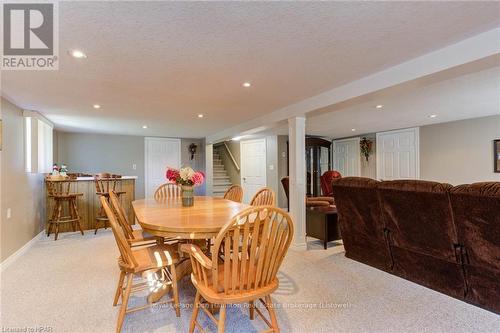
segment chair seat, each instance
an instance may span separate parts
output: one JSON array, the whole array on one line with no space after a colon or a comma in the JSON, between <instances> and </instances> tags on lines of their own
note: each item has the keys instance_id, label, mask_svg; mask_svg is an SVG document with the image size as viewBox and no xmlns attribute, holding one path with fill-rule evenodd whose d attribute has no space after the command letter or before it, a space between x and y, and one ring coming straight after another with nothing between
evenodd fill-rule
<instances>
[{"instance_id":1,"label":"chair seat","mask_svg":"<svg viewBox=\"0 0 500 333\"><path fill-rule=\"evenodd\" d=\"M317 201L309 200L307 201L306 202L306 206L309 207L326 207L330 206L330 203L326 201Z\"/></svg>"},{"instance_id":2,"label":"chair seat","mask_svg":"<svg viewBox=\"0 0 500 333\"><path fill-rule=\"evenodd\" d=\"M66 194L59 194L51 195L49 196L57 200L62 200L73 199L80 196L83 196L83 193L70 193Z\"/></svg>"},{"instance_id":3,"label":"chair seat","mask_svg":"<svg viewBox=\"0 0 500 333\"><path fill-rule=\"evenodd\" d=\"M178 262L179 258L178 254L177 247L169 244L156 244L156 245L132 250L132 253L138 265L132 269L133 272L140 272L145 271L150 269L154 269L163 268L169 266ZM130 270L125 267L126 270Z\"/></svg>"},{"instance_id":4,"label":"chair seat","mask_svg":"<svg viewBox=\"0 0 500 333\"><path fill-rule=\"evenodd\" d=\"M107 192L96 192L96 195L100 196L109 197L109 193ZM116 195L120 196L121 195L127 193L126 191L114 191Z\"/></svg>"},{"instance_id":5,"label":"chair seat","mask_svg":"<svg viewBox=\"0 0 500 333\"><path fill-rule=\"evenodd\" d=\"M312 201L315 202L320 201L325 202L325 201L329 203L330 204L334 204L334 198L332 197L318 196L320 197L308 197L306 198L306 202Z\"/></svg>"},{"instance_id":6,"label":"chair seat","mask_svg":"<svg viewBox=\"0 0 500 333\"><path fill-rule=\"evenodd\" d=\"M202 283L198 283L194 274L191 274L191 279L193 284L203 297L203 298L209 302L219 304L232 304L245 302L257 299L269 294L278 288L279 284L279 280L276 278L266 286L262 288L253 289L242 293L239 292L226 294L223 292L224 288L223 286L224 282L224 263L218 266L218 286L217 290L220 292L215 292L211 284L206 285ZM212 272L211 271L207 273L208 281L213 281L211 276Z\"/></svg>"},{"instance_id":7,"label":"chair seat","mask_svg":"<svg viewBox=\"0 0 500 333\"><path fill-rule=\"evenodd\" d=\"M132 231L133 239L131 239L127 240L131 243L141 242L145 241L156 240L155 236L152 235L146 232L141 229L137 229Z\"/></svg>"}]
</instances>

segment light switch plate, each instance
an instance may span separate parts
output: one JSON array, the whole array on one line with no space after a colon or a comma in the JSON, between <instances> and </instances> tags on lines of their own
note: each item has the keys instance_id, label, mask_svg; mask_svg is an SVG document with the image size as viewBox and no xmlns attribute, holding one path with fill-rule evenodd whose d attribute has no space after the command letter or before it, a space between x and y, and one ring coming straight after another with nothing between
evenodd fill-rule
<instances>
[{"instance_id":1,"label":"light switch plate","mask_svg":"<svg viewBox=\"0 0 500 333\"><path fill-rule=\"evenodd\" d=\"M10 219L12 214L11 213L11 208L7 208L6 213L7 216L5 217L8 219Z\"/></svg>"},{"instance_id":2,"label":"light switch plate","mask_svg":"<svg viewBox=\"0 0 500 333\"><path fill-rule=\"evenodd\" d=\"M132 167L133 170L136 170L137 169L137 165L135 164L133 164Z\"/></svg>"}]
</instances>

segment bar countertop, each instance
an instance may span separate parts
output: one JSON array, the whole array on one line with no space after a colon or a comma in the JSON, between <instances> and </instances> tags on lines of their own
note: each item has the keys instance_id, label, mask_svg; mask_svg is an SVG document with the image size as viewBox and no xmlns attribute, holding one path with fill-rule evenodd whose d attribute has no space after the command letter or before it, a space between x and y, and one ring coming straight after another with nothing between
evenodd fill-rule
<instances>
[{"instance_id":1,"label":"bar countertop","mask_svg":"<svg viewBox=\"0 0 500 333\"><path fill-rule=\"evenodd\" d=\"M77 177L76 180L79 181L94 181L94 177ZM123 176L119 178L116 179L119 180L125 180L136 179L139 177L135 176Z\"/></svg>"}]
</instances>

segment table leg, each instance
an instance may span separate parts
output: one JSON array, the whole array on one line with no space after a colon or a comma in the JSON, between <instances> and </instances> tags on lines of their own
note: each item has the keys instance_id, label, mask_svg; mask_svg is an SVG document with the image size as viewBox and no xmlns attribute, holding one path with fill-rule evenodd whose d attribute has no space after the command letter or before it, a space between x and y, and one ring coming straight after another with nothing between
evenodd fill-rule
<instances>
[{"instance_id":1,"label":"table leg","mask_svg":"<svg viewBox=\"0 0 500 333\"><path fill-rule=\"evenodd\" d=\"M182 261L176 266L176 269L177 281L181 280L184 276L189 275L191 272L191 263L189 259L186 259ZM171 288L169 285L164 286L158 290L151 293L147 298L148 303L155 303L159 301L162 297L170 292Z\"/></svg>"}]
</instances>

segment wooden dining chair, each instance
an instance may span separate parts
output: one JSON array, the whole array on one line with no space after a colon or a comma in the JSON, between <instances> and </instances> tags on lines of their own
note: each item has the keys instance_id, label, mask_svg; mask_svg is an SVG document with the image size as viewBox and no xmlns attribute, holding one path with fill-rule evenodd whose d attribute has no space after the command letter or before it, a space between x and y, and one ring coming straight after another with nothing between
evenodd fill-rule
<instances>
[{"instance_id":1,"label":"wooden dining chair","mask_svg":"<svg viewBox=\"0 0 500 333\"><path fill-rule=\"evenodd\" d=\"M157 200L159 200L169 198L177 198L181 197L181 187L178 185L171 183L167 183L160 185L156 190L153 197Z\"/></svg>"},{"instance_id":2,"label":"wooden dining chair","mask_svg":"<svg viewBox=\"0 0 500 333\"><path fill-rule=\"evenodd\" d=\"M269 188L265 187L261 189L253 196L253 197L250 202L251 207L252 206L262 206L266 205L275 206L276 202L275 198L275 194L273 190Z\"/></svg>"},{"instance_id":3,"label":"wooden dining chair","mask_svg":"<svg viewBox=\"0 0 500 333\"><path fill-rule=\"evenodd\" d=\"M270 328L270 332L279 332L278 323L270 295L278 288L279 283L277 273L288 249L293 236L293 224L289 215L281 209L271 206L249 207L239 213L223 227L216 238L211 254L212 259L208 258L196 244L183 244L180 250L190 254L192 269L191 279L197 290L190 325L189 332L193 332L196 327L204 331L197 319L200 307L217 326L219 333L224 331L227 304L249 303L250 319L254 319L255 312L261 317ZM208 309L210 303L220 305L220 313L218 321ZM270 320L267 319L256 305L254 301L260 301L268 311ZM202 299L208 303L201 303ZM218 255L222 249L222 255Z\"/></svg>"},{"instance_id":4,"label":"wooden dining chair","mask_svg":"<svg viewBox=\"0 0 500 333\"><path fill-rule=\"evenodd\" d=\"M231 200L236 202L241 203L242 202L243 194L243 190L241 186L236 184L231 186L230 186L225 193L223 197L225 199Z\"/></svg>"},{"instance_id":5,"label":"wooden dining chair","mask_svg":"<svg viewBox=\"0 0 500 333\"><path fill-rule=\"evenodd\" d=\"M130 224L127 217L124 209L120 202L119 198L115 191L112 191L109 193L111 205L116 213L117 221L119 225L122 229L126 238L128 243L132 246L146 245L149 243L156 243L156 238L152 235L146 233L141 229L133 229Z\"/></svg>"},{"instance_id":6,"label":"wooden dining chair","mask_svg":"<svg viewBox=\"0 0 500 333\"><path fill-rule=\"evenodd\" d=\"M158 244L151 246L138 248L133 250L128 242L122 229L117 222L116 216L105 197L101 197L100 200L112 229L120 254L118 261L120 272L119 282L116 290L113 305L116 306L121 296L122 303L117 321L116 332L120 332L126 314L153 306L169 302L173 303L178 318L180 314L176 269L175 265L179 262L177 250L169 244ZM128 303L131 292L148 289L153 292L166 285L172 287L173 297L172 299L133 308L128 308ZM133 285L134 276L138 276L148 280L139 284Z\"/></svg>"}]
</instances>

